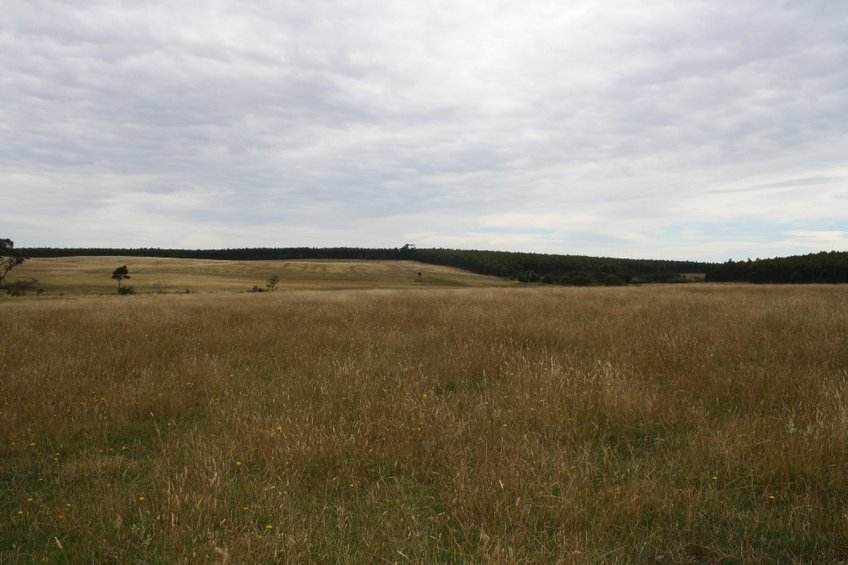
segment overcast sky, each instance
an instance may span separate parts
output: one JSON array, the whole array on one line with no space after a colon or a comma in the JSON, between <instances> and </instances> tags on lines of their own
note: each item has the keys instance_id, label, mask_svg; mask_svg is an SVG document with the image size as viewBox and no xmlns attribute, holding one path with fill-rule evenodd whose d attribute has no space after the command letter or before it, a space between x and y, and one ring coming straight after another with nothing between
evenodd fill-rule
<instances>
[{"instance_id":1,"label":"overcast sky","mask_svg":"<svg viewBox=\"0 0 848 565\"><path fill-rule=\"evenodd\" d=\"M848 1L763 1L323 0L161 2L0 0L0 237L11 237L18 246L107 246L205 248L263 246L453 247L630 257L720 260L778 256L822 250L848 250Z\"/></svg>"}]
</instances>

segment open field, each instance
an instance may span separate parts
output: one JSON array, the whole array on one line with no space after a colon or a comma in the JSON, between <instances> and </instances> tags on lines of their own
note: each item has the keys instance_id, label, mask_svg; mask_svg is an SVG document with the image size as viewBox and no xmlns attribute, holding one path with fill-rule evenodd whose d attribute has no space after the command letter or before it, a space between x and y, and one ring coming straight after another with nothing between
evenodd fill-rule
<instances>
[{"instance_id":1,"label":"open field","mask_svg":"<svg viewBox=\"0 0 848 565\"><path fill-rule=\"evenodd\" d=\"M109 277L115 268L127 265L132 278L123 284L131 286L139 293L224 292L242 292L257 286L264 288L268 278L275 274L281 277L277 289L334 289L509 286L511 281L472 273L458 269L409 261L351 261L337 260L235 261L134 257L81 257L34 258L15 268L8 277L9 281L35 279L46 295L110 294L115 292L116 283Z\"/></svg>"},{"instance_id":2,"label":"open field","mask_svg":"<svg viewBox=\"0 0 848 565\"><path fill-rule=\"evenodd\" d=\"M254 294L96 296L61 299L21 298L0 302L0 360L0 562L60 561L167 562L578 562L831 562L848 559L848 287L773 287L685 285L612 288L527 288L294 291Z\"/></svg>"}]
</instances>

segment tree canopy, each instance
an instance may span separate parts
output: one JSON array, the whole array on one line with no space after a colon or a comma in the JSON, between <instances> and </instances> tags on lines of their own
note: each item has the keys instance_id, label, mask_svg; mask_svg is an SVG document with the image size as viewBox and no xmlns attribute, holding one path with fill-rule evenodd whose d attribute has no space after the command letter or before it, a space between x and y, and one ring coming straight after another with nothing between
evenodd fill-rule
<instances>
[{"instance_id":1,"label":"tree canopy","mask_svg":"<svg viewBox=\"0 0 848 565\"><path fill-rule=\"evenodd\" d=\"M14 248L14 242L10 239L4 238L0 238L0 285L5 284L5 279L7 275L14 267L23 263L28 258Z\"/></svg>"},{"instance_id":2,"label":"tree canopy","mask_svg":"<svg viewBox=\"0 0 848 565\"><path fill-rule=\"evenodd\" d=\"M116 281L119 293L122 287L121 283L123 280L132 278L129 274L128 269L126 265L124 265L115 269L112 273L111 278Z\"/></svg>"}]
</instances>

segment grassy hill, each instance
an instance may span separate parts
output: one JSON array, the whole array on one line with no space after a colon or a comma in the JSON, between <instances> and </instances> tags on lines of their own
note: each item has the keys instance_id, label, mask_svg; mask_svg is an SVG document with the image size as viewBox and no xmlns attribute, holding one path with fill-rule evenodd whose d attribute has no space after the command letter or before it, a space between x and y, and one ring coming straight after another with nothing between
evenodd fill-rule
<instances>
[{"instance_id":1,"label":"grassy hill","mask_svg":"<svg viewBox=\"0 0 848 565\"><path fill-rule=\"evenodd\" d=\"M116 266L127 265L131 276L124 284L132 286L137 293L184 293L187 289L191 292L242 292L257 286L264 289L267 279L275 274L279 276L278 290L297 289L419 288L440 287L488 287L514 284L500 278L477 274L455 268L408 261L310 260L240 261L119 256L81 256L75 257L33 258L14 269L9 277L10 281L34 279L46 295L106 294L115 292L116 283L109 278Z\"/></svg>"},{"instance_id":2,"label":"grassy hill","mask_svg":"<svg viewBox=\"0 0 848 565\"><path fill-rule=\"evenodd\" d=\"M232 249L86 248L35 248L18 250L24 255L35 258L83 256L119 256L250 261L333 260L352 260L411 261L457 268L480 274L513 279L521 281L573 286L614 285L675 282L688 282L705 279L711 282L745 282L778 284L795 283L848 283L848 252L833 251L778 258L719 263L671 260L655 260L496 251L423 248L405 245L399 248L237 248Z\"/></svg>"},{"instance_id":3,"label":"grassy hill","mask_svg":"<svg viewBox=\"0 0 848 565\"><path fill-rule=\"evenodd\" d=\"M480 274L515 279L520 281L579 286L606 285L619 285L633 283L686 282L681 273L695 273L704 274L712 267L709 263L685 261L651 260L478 250L468 250L433 248L417 248L411 245L405 245L399 248L358 248L354 247L320 248L230 248L226 249L94 248L65 249L59 248L33 248L19 250L25 255L32 257L102 256L120 256L255 261L325 259L342 260L404 260L457 268Z\"/></svg>"}]
</instances>

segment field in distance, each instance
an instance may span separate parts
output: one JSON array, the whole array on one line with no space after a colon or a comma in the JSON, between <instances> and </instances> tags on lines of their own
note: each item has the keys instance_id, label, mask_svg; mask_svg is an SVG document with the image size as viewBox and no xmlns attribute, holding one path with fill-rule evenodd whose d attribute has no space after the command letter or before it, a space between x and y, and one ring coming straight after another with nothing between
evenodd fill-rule
<instances>
[{"instance_id":1,"label":"field in distance","mask_svg":"<svg viewBox=\"0 0 848 565\"><path fill-rule=\"evenodd\" d=\"M15 268L7 278L11 281L33 279L38 281L36 288L44 289L44 294L106 294L115 292L116 284L110 277L115 268L127 264L131 279L122 283L133 287L136 293L232 292L246 291L256 286L265 289L266 281L273 275L279 276L278 289L345 289L370 288L473 287L507 286L515 283L504 279L477 274L458 269L409 261L294 260L278 261L239 261L130 257L80 257L34 258Z\"/></svg>"},{"instance_id":2,"label":"field in distance","mask_svg":"<svg viewBox=\"0 0 848 565\"><path fill-rule=\"evenodd\" d=\"M440 288L116 296L4 300L0 325L0 563L64 562L171 563L600 563L837 563L848 556L848 286L657 285L608 288ZM236 290L265 278L261 269L233 284Z\"/></svg>"}]
</instances>

